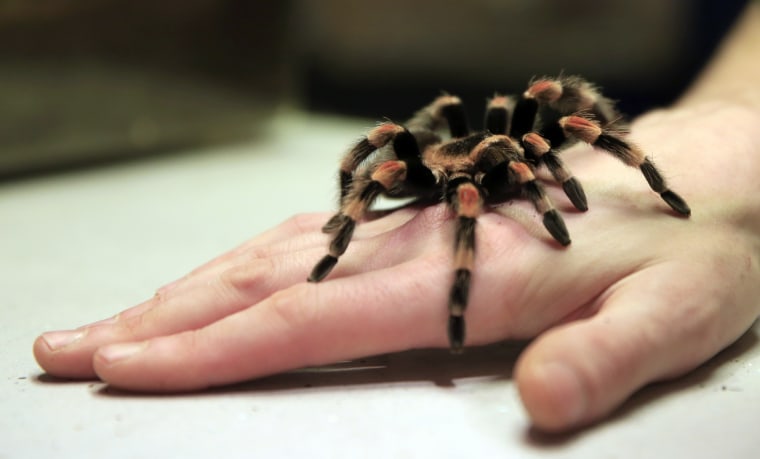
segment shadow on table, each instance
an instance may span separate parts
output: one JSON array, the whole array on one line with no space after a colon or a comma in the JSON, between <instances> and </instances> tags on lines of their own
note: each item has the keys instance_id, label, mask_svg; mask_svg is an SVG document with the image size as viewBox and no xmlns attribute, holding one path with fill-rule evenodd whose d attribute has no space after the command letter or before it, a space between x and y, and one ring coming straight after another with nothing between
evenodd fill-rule
<instances>
[{"instance_id":1,"label":"shadow on table","mask_svg":"<svg viewBox=\"0 0 760 459\"><path fill-rule=\"evenodd\" d=\"M336 363L331 365L301 369L241 383L188 394L148 394L127 392L94 382L88 383L98 396L130 398L162 397L213 396L243 393L301 392L317 390L344 390L348 386L390 385L402 383L431 383L441 387L455 387L457 380L472 378L485 378L497 380L511 379L513 369L519 355L526 346L526 342L502 342L492 345L468 348L464 355L451 355L447 349L425 349L408 351ZM605 424L624 421L643 407L674 394L692 388L706 387L718 370L741 361L742 356L757 346L760 341L755 327L741 337L738 341L695 370L680 378L650 385L633 395ZM549 449L564 447L594 430L593 426L565 434L548 434L529 427L525 433L525 442L535 447ZM41 374L36 378L37 382L48 384L83 383ZM731 390L726 386L718 386L723 390Z\"/></svg>"},{"instance_id":2,"label":"shadow on table","mask_svg":"<svg viewBox=\"0 0 760 459\"><path fill-rule=\"evenodd\" d=\"M388 385L400 383L429 382L441 387L454 387L458 379L482 377L497 379L511 379L514 364L525 343L521 342L503 342L485 346L468 348L463 355L452 355L448 349L421 349L370 357L322 366L305 368L231 385L194 392L192 396L214 395L247 392L302 391L310 391L316 389L329 389L342 390L347 386L374 385ZM151 395L132 393L105 386L98 391L101 395L121 397L150 397ZM165 393L154 396L166 397ZM183 397L182 393L174 396Z\"/></svg>"}]
</instances>

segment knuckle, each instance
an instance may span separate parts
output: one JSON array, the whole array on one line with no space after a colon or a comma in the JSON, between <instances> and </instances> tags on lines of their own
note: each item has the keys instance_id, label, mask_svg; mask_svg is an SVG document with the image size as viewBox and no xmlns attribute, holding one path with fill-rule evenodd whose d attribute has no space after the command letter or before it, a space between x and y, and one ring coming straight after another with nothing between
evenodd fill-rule
<instances>
[{"instance_id":1,"label":"knuckle","mask_svg":"<svg viewBox=\"0 0 760 459\"><path fill-rule=\"evenodd\" d=\"M234 261L239 264L242 263L254 263L260 260L264 260L272 256L273 251L271 245L255 245L246 248L240 252L238 258Z\"/></svg>"},{"instance_id":2,"label":"knuckle","mask_svg":"<svg viewBox=\"0 0 760 459\"><path fill-rule=\"evenodd\" d=\"M145 335L145 330L151 329L150 312L156 310L154 308L143 313L134 315L124 320L120 320L118 324L121 331L119 334L131 339L142 339Z\"/></svg>"},{"instance_id":3,"label":"knuckle","mask_svg":"<svg viewBox=\"0 0 760 459\"><path fill-rule=\"evenodd\" d=\"M234 266L223 271L219 276L219 283L222 288L235 293L236 295L245 297L253 295L268 287L272 281L274 266L271 259L267 258L255 258Z\"/></svg>"},{"instance_id":4,"label":"knuckle","mask_svg":"<svg viewBox=\"0 0 760 459\"><path fill-rule=\"evenodd\" d=\"M170 297L174 296L173 292L177 286L185 282L189 279L190 275L189 274L169 284L164 285L158 288L155 292L153 297L150 301L155 305L160 305L167 302Z\"/></svg>"},{"instance_id":5,"label":"knuckle","mask_svg":"<svg viewBox=\"0 0 760 459\"><path fill-rule=\"evenodd\" d=\"M320 313L318 307L316 307L317 302L309 298L309 292L316 291L307 284L298 284L290 288L279 291L270 296L267 302L267 306L274 317L290 328L298 328L310 323L313 323L319 320Z\"/></svg>"},{"instance_id":6,"label":"knuckle","mask_svg":"<svg viewBox=\"0 0 760 459\"><path fill-rule=\"evenodd\" d=\"M289 230L296 235L300 235L316 231L327 221L327 217L321 213L300 213L302 214L297 214L290 217L283 223L283 228Z\"/></svg>"}]
</instances>

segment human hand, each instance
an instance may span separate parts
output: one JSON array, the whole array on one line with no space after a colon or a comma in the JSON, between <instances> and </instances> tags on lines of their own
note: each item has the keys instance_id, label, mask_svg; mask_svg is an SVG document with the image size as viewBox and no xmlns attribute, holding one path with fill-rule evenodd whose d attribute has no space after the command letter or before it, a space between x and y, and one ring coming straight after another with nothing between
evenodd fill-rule
<instances>
[{"instance_id":1,"label":"human hand","mask_svg":"<svg viewBox=\"0 0 760 459\"><path fill-rule=\"evenodd\" d=\"M515 201L481 215L477 229L478 249L467 316L468 345L537 337L518 360L514 377L526 408L537 428L556 431L581 426L606 416L642 385L688 372L738 338L760 314L758 271L760 223L760 136L755 131L760 117L746 109L702 106L652 113L634 125L633 139L650 153L694 211L690 219L677 218L649 188L640 174L605 154L580 146L566 152L565 159L586 188L590 211L576 213L556 186L548 190L564 216L574 244L561 249L545 231L528 203ZM98 377L117 387L141 391L183 391L227 384L300 367L419 347L446 346L447 297L452 275L453 220L443 205L421 209L407 208L358 226L350 247L330 276L319 284L305 283L306 275L324 253L328 238L318 230L329 215L297 216L159 290L153 298L112 318L71 331L47 333L36 340L33 350L40 365L52 375L80 378Z\"/></svg>"}]
</instances>

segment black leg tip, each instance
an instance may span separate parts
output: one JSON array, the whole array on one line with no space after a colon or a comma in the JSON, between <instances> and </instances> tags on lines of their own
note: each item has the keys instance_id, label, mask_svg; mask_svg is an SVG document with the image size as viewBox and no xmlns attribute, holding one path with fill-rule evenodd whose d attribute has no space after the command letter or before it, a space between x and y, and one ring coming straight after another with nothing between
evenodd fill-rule
<instances>
[{"instance_id":1,"label":"black leg tip","mask_svg":"<svg viewBox=\"0 0 760 459\"><path fill-rule=\"evenodd\" d=\"M461 316L450 316L448 324L448 332L451 354L459 354L463 353L465 333L465 327L464 318Z\"/></svg>"},{"instance_id":2,"label":"black leg tip","mask_svg":"<svg viewBox=\"0 0 760 459\"><path fill-rule=\"evenodd\" d=\"M570 236L563 219L556 209L553 209L546 212L543 217L543 224L554 239L564 246L570 245L571 241Z\"/></svg>"},{"instance_id":3,"label":"black leg tip","mask_svg":"<svg viewBox=\"0 0 760 459\"><path fill-rule=\"evenodd\" d=\"M670 190L667 190L660 194L660 195L665 202L674 210L680 214L687 217L691 216L691 209L682 197Z\"/></svg>"},{"instance_id":4,"label":"black leg tip","mask_svg":"<svg viewBox=\"0 0 760 459\"><path fill-rule=\"evenodd\" d=\"M331 271L337 263L338 258L331 255L325 255L315 266L312 271L308 278L308 282L318 282L325 278Z\"/></svg>"},{"instance_id":5,"label":"black leg tip","mask_svg":"<svg viewBox=\"0 0 760 459\"><path fill-rule=\"evenodd\" d=\"M562 185L564 191L576 209L584 212L588 210L587 198L583 189L580 183L576 178L572 177L564 182Z\"/></svg>"}]
</instances>

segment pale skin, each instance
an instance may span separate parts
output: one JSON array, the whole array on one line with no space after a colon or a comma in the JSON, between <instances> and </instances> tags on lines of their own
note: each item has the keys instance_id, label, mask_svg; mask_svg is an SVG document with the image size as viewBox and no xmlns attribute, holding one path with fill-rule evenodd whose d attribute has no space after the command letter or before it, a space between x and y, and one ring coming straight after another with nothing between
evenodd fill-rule
<instances>
[{"instance_id":1,"label":"pale skin","mask_svg":"<svg viewBox=\"0 0 760 459\"><path fill-rule=\"evenodd\" d=\"M746 57L760 50L760 8L754 3L710 68L676 106L647 114L634 123L631 139L652 155L674 189L686 199L694 212L689 219L676 216L647 186L641 174L605 154L583 146L573 147L563 157L586 188L590 210L584 214L573 210L560 188L549 187L549 195L563 214L574 242L565 249L552 241L528 203L518 202L491 210L479 218L470 305L466 311L468 346L510 339L533 339L515 364L514 379L527 412L537 429L563 432L596 422L610 414L633 393L650 382L677 377L695 368L740 337L760 315L760 95L754 85L760 78L757 59ZM51 375L76 378L98 378L116 387L136 391L179 392L223 385L306 366L413 348L446 346L447 295L452 276L453 215L442 205L425 208L407 208L359 225L352 244L328 278L317 284L304 282L311 268L323 256L329 238L319 231L330 214L298 215L160 289L154 297L111 318L72 331L46 332L33 343L39 364Z\"/></svg>"}]
</instances>

